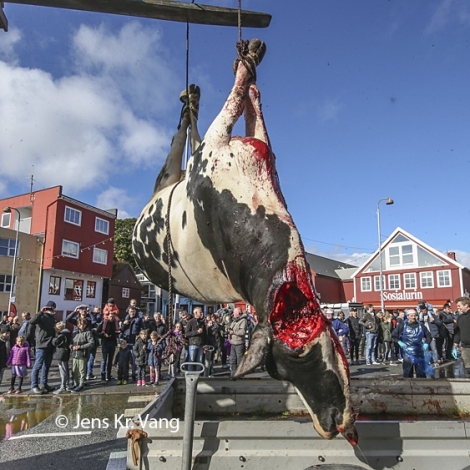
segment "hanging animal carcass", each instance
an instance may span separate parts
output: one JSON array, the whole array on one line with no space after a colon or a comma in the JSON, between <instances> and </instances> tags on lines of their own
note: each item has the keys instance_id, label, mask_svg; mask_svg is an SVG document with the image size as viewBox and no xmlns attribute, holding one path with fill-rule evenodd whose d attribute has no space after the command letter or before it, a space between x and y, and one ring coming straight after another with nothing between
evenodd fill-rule
<instances>
[{"instance_id":1,"label":"hanging animal carcass","mask_svg":"<svg viewBox=\"0 0 470 470\"><path fill-rule=\"evenodd\" d=\"M265 45L257 39L239 45L239 57L235 62L235 83L222 109L199 144L196 123L199 89L192 86L182 126L173 143L172 150L157 180L153 197L143 211L135 226L133 248L136 261L148 278L163 288L168 289L168 263L171 259L171 282L173 291L204 303L234 302L242 299L255 306L260 321L252 336L252 343L235 376L241 376L252 370L265 360L268 373L275 378L289 381L295 386L312 416L315 428L324 438L332 438L340 432L353 444L358 442L354 424L355 418L350 401L349 372L345 356L330 323L320 311L301 239L283 198L275 167L275 158L271 148L261 109L260 92L255 82L257 66L264 56ZM193 154L188 162L185 176L181 171L181 150L173 151L185 138L186 128L191 124L193 134ZM246 120L246 137L232 137L232 129L243 112ZM165 240L168 229L171 242L171 256Z\"/></svg>"}]
</instances>

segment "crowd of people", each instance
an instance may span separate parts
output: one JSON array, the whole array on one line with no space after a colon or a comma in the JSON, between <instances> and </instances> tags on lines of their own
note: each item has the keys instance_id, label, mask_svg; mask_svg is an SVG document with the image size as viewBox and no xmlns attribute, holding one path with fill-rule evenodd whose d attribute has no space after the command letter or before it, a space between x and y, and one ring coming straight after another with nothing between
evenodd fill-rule
<instances>
[{"instance_id":1,"label":"crowd of people","mask_svg":"<svg viewBox=\"0 0 470 470\"><path fill-rule=\"evenodd\" d=\"M162 377L162 365L168 365L168 376L174 377L181 373L180 364L188 362L188 370L198 369L197 363L208 366L208 376L214 373L213 365L219 363L230 375L234 374L250 344L251 335L258 322L256 313L250 314L230 305L204 317L202 307L195 307L192 313L180 310L169 333L165 316L158 312L152 316L143 313L132 299L123 320L119 319L119 310L113 299L108 299L102 310L96 306L92 311L85 305L79 305L62 321L56 322L55 315L56 304L51 300L33 317L25 311L20 318L5 318L0 323L0 387L6 367L11 367L11 380L4 393L22 393L23 383L30 369L31 390L33 394L80 392L93 380L100 379L104 383L115 381L117 385L126 385L131 381L137 386L158 385ZM404 378L433 376L434 367L461 357L467 372L470 368L470 299L462 296L456 300L456 311L449 300L438 310L424 300L412 309L376 312L372 304L366 305L360 317L356 308L349 309L348 316L341 310L336 316L332 308L324 307L322 312L331 322L346 356L352 365L364 364L370 366L385 364L393 366L402 363ZM49 370L55 360L61 377L57 389L49 385ZM94 376L94 368L99 347L101 347L100 376ZM111 377L114 366L117 378Z\"/></svg>"},{"instance_id":2,"label":"crowd of people","mask_svg":"<svg viewBox=\"0 0 470 470\"><path fill-rule=\"evenodd\" d=\"M456 306L455 312L449 299L440 310L436 310L432 305L424 301L419 302L416 308L388 311L376 311L372 304L366 305L360 319L356 308L350 308L348 318L342 310L335 316L334 310L325 306L322 311L331 322L343 349L351 365L358 365L363 363L368 366L384 364L395 366L401 362L403 366L403 376L407 378L415 376L421 378L434 375L434 368L444 363L461 357L467 370L470 370L470 315L466 315L470 310L470 298L462 297L455 300Z\"/></svg>"},{"instance_id":3,"label":"crowd of people","mask_svg":"<svg viewBox=\"0 0 470 470\"><path fill-rule=\"evenodd\" d=\"M22 393L23 382L30 368L31 390L33 394L80 392L93 380L100 379L104 384L117 380L116 385L126 385L131 381L138 386L158 385L162 377L162 365L168 365L168 375L175 378L180 372L180 363L185 362L192 363L187 369L192 370L198 367L194 363L209 364L209 374L213 374L213 365L219 363L233 375L249 344L251 332L258 322L256 314L250 315L232 305L221 309L215 314L208 313L204 318L202 308L196 307L191 314L183 310L179 311L173 331L169 333L165 316L158 312L151 316L142 312L132 299L123 320L119 320L119 310L113 299L108 299L102 310L98 306L91 311L87 305L79 305L62 321L56 322L55 315L56 304L51 300L33 317L28 313L22 313L22 322L8 318L0 321L0 386L6 368L11 365L11 381L5 394ZM60 387L49 386L49 373L54 360L60 373ZM94 367L99 346L101 350L100 376L94 375ZM116 369L117 378L112 377L113 365Z\"/></svg>"}]
</instances>

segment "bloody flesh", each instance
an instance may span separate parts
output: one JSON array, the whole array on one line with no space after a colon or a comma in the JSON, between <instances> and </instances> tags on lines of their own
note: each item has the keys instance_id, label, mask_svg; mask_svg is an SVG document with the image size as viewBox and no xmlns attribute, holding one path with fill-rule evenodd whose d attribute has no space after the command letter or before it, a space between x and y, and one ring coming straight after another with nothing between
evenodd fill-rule
<instances>
[{"instance_id":1,"label":"bloody flesh","mask_svg":"<svg viewBox=\"0 0 470 470\"><path fill-rule=\"evenodd\" d=\"M273 310L269 319L272 326L274 335L292 349L298 349L303 347L321 334L326 328L326 320L321 313L308 275L303 269L299 269L298 265L293 261L287 266L285 277L291 280L282 284L275 294Z\"/></svg>"}]
</instances>

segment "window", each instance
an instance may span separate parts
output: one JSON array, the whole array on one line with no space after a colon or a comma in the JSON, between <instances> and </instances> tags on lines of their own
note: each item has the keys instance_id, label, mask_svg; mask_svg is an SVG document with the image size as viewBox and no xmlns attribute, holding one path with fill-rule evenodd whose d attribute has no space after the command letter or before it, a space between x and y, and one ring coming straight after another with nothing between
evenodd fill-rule
<instances>
[{"instance_id":1,"label":"window","mask_svg":"<svg viewBox=\"0 0 470 470\"><path fill-rule=\"evenodd\" d=\"M81 225L81 211L66 206L65 209L65 215L64 220L75 225Z\"/></svg>"},{"instance_id":2,"label":"window","mask_svg":"<svg viewBox=\"0 0 470 470\"><path fill-rule=\"evenodd\" d=\"M109 222L103 219L96 217L95 224L95 231L98 232L108 235L109 233Z\"/></svg>"},{"instance_id":3,"label":"window","mask_svg":"<svg viewBox=\"0 0 470 470\"><path fill-rule=\"evenodd\" d=\"M65 256L74 258L78 258L79 256L79 244L71 241L65 240L63 240L62 247L62 255Z\"/></svg>"},{"instance_id":4,"label":"window","mask_svg":"<svg viewBox=\"0 0 470 470\"><path fill-rule=\"evenodd\" d=\"M361 280L361 291L364 292L371 291L371 277L362 277Z\"/></svg>"},{"instance_id":5,"label":"window","mask_svg":"<svg viewBox=\"0 0 470 470\"><path fill-rule=\"evenodd\" d=\"M95 298L96 286L96 282L92 281L87 281L86 297L89 298Z\"/></svg>"},{"instance_id":6,"label":"window","mask_svg":"<svg viewBox=\"0 0 470 470\"><path fill-rule=\"evenodd\" d=\"M82 300L83 286L83 280L78 280L65 278L65 287L64 298L65 300L80 301Z\"/></svg>"},{"instance_id":7,"label":"window","mask_svg":"<svg viewBox=\"0 0 470 470\"><path fill-rule=\"evenodd\" d=\"M8 239L0 238L0 256L7 256L14 257L15 255L15 247L16 243L14 239ZM16 254L17 256L19 255L20 245L20 240L18 243L18 249Z\"/></svg>"},{"instance_id":8,"label":"window","mask_svg":"<svg viewBox=\"0 0 470 470\"><path fill-rule=\"evenodd\" d=\"M416 287L416 273L404 273L404 279L405 289L415 289Z\"/></svg>"},{"instance_id":9,"label":"window","mask_svg":"<svg viewBox=\"0 0 470 470\"><path fill-rule=\"evenodd\" d=\"M392 274L388 276L389 288L390 289L400 289L400 275L398 274Z\"/></svg>"},{"instance_id":10,"label":"window","mask_svg":"<svg viewBox=\"0 0 470 470\"><path fill-rule=\"evenodd\" d=\"M433 273L431 272L421 272L420 275L420 280L421 288L432 288L434 287L433 278Z\"/></svg>"},{"instance_id":11,"label":"window","mask_svg":"<svg viewBox=\"0 0 470 470\"><path fill-rule=\"evenodd\" d=\"M11 279L12 279L11 275L1 274L0 275L0 292L11 292ZM13 291L15 291L15 285L13 287ZM15 282L16 284L16 275L15 277Z\"/></svg>"},{"instance_id":12,"label":"window","mask_svg":"<svg viewBox=\"0 0 470 470\"><path fill-rule=\"evenodd\" d=\"M49 294L52 295L60 295L61 278L56 276L50 276L49 290Z\"/></svg>"},{"instance_id":13,"label":"window","mask_svg":"<svg viewBox=\"0 0 470 470\"><path fill-rule=\"evenodd\" d=\"M93 256L93 262L101 264L107 264L107 254L108 254L107 250L104 250L94 247Z\"/></svg>"},{"instance_id":14,"label":"window","mask_svg":"<svg viewBox=\"0 0 470 470\"><path fill-rule=\"evenodd\" d=\"M393 245L388 248L388 263L391 268L397 268L403 266L408 266L414 264L414 252L412 244L403 244L401 245Z\"/></svg>"},{"instance_id":15,"label":"window","mask_svg":"<svg viewBox=\"0 0 470 470\"><path fill-rule=\"evenodd\" d=\"M129 298L130 296L130 289L128 288L122 288L122 297L125 298Z\"/></svg>"},{"instance_id":16,"label":"window","mask_svg":"<svg viewBox=\"0 0 470 470\"><path fill-rule=\"evenodd\" d=\"M438 287L450 287L452 286L451 279L451 271L449 270L445 270L441 271L437 271Z\"/></svg>"},{"instance_id":17,"label":"window","mask_svg":"<svg viewBox=\"0 0 470 470\"><path fill-rule=\"evenodd\" d=\"M1 219L1 227L5 228L9 228L10 226L11 214L9 213L3 213Z\"/></svg>"},{"instance_id":18,"label":"window","mask_svg":"<svg viewBox=\"0 0 470 470\"><path fill-rule=\"evenodd\" d=\"M380 276L374 276L374 289L375 291L379 291L381 290L380 285ZM383 289L386 289L385 278L385 277L383 274L382 277Z\"/></svg>"}]
</instances>

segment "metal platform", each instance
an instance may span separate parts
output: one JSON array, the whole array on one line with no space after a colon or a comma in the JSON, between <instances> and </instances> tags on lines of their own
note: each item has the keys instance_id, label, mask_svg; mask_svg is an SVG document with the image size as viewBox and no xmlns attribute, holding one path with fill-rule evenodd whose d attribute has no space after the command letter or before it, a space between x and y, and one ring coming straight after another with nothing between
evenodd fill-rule
<instances>
[{"instance_id":1,"label":"metal platform","mask_svg":"<svg viewBox=\"0 0 470 470\"><path fill-rule=\"evenodd\" d=\"M314 430L310 419L295 413L307 413L291 384L270 379L244 379L236 381L201 378L197 386L197 414L207 415L207 419L195 419L193 448L193 470L218 469L257 469L261 468L298 470L312 470L318 468L341 470L364 470L392 468L399 470L421 469L438 470L445 468L456 470L470 470L470 422L455 416L470 414L470 382L462 379L441 380L357 379L350 381L355 408L368 416L368 421L357 421L359 445L354 448L341 436L329 441L322 439ZM183 442L183 420L177 430L143 428L149 435L141 444L141 460L134 466L129 448L126 468L133 470L165 468L180 470ZM181 409L184 405L185 380L181 379L173 380L162 394L141 413L152 419L168 420L181 415ZM403 419L383 420L386 414L400 415ZM281 414L278 419L265 419L272 412ZM123 437L125 433L122 429L117 437Z\"/></svg>"}]
</instances>

